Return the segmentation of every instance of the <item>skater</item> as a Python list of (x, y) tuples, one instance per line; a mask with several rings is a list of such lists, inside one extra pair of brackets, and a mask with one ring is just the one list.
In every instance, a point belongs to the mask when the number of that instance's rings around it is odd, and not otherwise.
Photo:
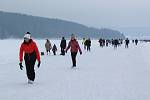
[(103, 39), (99, 39), (99, 41), (98, 41), (100, 45), (100, 47), (103, 47)]
[(54, 55), (56, 55), (57, 48), (55, 44), (54, 43), (52, 50)]
[(90, 38), (86, 40), (87, 47), (87, 51), (90, 51), (91, 49), (91, 42)]
[(109, 44), (109, 40), (106, 40), (106, 46), (107, 48)]
[(103, 48), (105, 45), (105, 39), (103, 39), (102, 42)]
[(25, 63), (27, 76), (28, 78), (28, 82), (29, 84), (33, 84), (33, 83), (35, 79), (35, 73), (34, 68), (36, 60), (36, 59), (38, 60), (38, 64), (37, 67), (39, 68), (41, 63), (40, 58), (40, 56), (38, 48), (36, 44), (31, 38), (30, 32), (27, 32), (24, 37), (24, 41), (21, 45), (20, 50), (20, 55), (19, 53), (20, 57), (20, 61), (19, 66), (20, 64), (20, 69), (23, 70), (23, 64), (22, 66), (23, 58), (23, 54), (24, 56)]
[(136, 39), (135, 42), (136, 46), (138, 43), (138, 39)]
[(129, 42), (130, 42), (128, 38), (125, 40), (125, 48), (128, 48), (129, 46)]
[(61, 54), (59, 54), (64, 56), (65, 54), (66, 45), (66, 41), (64, 37), (63, 36), (60, 44), (61, 50)]
[(52, 48), (50, 41), (47, 39), (46, 40), (45, 46), (47, 54), (47, 55), (50, 54), (50, 51)]
[(83, 38), (82, 45), (84, 45), (84, 50), (86, 50), (86, 38)]
[(136, 41), (132, 40), (132, 44), (133, 43)]
[(79, 45), (77, 40), (76, 39), (74, 34), (72, 34), (71, 37), (71, 39), (66, 50), (66, 54), (69, 48), (71, 52), (72, 61), (73, 65), (72, 68), (76, 67), (76, 57), (79, 49), (80, 54), (82, 54), (82, 52)]
[(116, 49), (118, 47), (119, 43), (118, 39), (115, 39), (114, 42), (114, 49)]
[(86, 38), (83, 38), (82, 43), (83, 46), (84, 44), (84, 43), (86, 40)]

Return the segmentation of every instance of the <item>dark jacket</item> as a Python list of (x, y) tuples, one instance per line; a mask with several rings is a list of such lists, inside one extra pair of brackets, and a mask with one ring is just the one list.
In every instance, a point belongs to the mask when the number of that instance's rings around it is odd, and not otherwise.
[(57, 51), (57, 48), (55, 44), (52, 49), (52, 51)]
[(66, 47), (66, 40), (64, 39), (62, 39), (60, 45), (61, 48), (65, 49)]
[(86, 42), (87, 46), (91, 46), (91, 40), (86, 40)]

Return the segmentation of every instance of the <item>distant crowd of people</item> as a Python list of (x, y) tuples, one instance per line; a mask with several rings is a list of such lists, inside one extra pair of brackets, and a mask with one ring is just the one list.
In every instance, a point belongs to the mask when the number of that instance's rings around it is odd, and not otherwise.
[[(127, 37), (125, 40), (121, 39), (105, 39), (107, 40), (103, 39), (99, 39), (99, 42), (98, 40), (100, 47), (106, 47), (104, 46), (109, 47), (107, 46), (112, 45), (115, 49), (123, 44), (125, 44), (125, 48), (129, 48), (130, 41)], [(138, 44), (138, 40), (136, 39), (131, 41), (133, 41), (134, 44), (135, 42), (136, 46)]]

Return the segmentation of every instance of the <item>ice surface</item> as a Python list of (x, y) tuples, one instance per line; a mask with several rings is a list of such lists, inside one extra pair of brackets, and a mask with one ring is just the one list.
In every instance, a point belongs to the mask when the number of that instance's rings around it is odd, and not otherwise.
[[(78, 54), (77, 59), (77, 69), (71, 69), (71, 65), (72, 65), (71, 61), (70, 52), (68, 52), (66, 56), (60, 56), (60, 50), (59, 46), (60, 40), (51, 40), (52, 44), (56, 44), (59, 49), (57, 53), (57, 56), (53, 56), (53, 54), (47, 56), (47, 55), (41, 57), (42, 64), (39, 70), (35, 65), (36, 75), (36, 79), (33, 85), (27, 83), (25, 68), (22, 72), (19, 68), (19, 48), (22, 40), (0, 40), (0, 96), (0, 100), (150, 100), (150, 43), (141, 43), (137, 46), (131, 44), (129, 49), (125, 49), (124, 45), (115, 50), (111, 46), (102, 48), (99, 47), (97, 40), (92, 40), (92, 45), (91, 52), (87, 52), (83, 50), (83, 47), (80, 40), (80, 45), (83, 51), (83, 55)], [(45, 52), (45, 46), (44, 48), (45, 40), (36, 40), (38, 46), (40, 50)]]

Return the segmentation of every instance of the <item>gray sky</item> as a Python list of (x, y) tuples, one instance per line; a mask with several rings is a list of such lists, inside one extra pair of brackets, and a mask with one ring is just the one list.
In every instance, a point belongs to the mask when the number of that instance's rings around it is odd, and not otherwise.
[(5, 11), (12, 12), (16, 12), (39, 16), (51, 18), (58, 18), (77, 22), (82, 24), (99, 28), (104, 27), (111, 28), (130, 27), (150, 27), (150, 1), (148, 0), (0, 0), (0, 10)]

